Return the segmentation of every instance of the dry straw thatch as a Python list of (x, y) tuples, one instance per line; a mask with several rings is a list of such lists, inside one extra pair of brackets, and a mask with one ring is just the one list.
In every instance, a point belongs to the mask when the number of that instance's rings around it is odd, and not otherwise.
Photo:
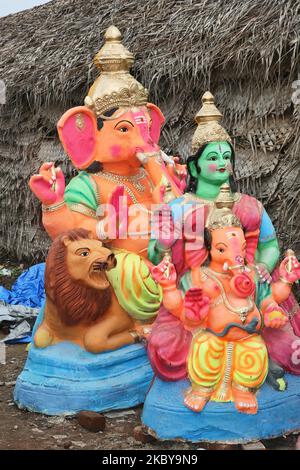
[(7, 84), (7, 104), (0, 107), (0, 145), (1, 213), (0, 240), (2, 251), (21, 258), (42, 259), (49, 242), (41, 226), (40, 205), (28, 189), (28, 180), (43, 161), (58, 160), (70, 177), (72, 170), (57, 139), (55, 124), (62, 113), (71, 106), (81, 104), (89, 86), (97, 74), (91, 60), (101, 46), (104, 31), (112, 22), (123, 32), (125, 45), (135, 54), (136, 60), (133, 73), (151, 91), (151, 100), (162, 107), (167, 119), (161, 142), (166, 151), (178, 151), (187, 157), (192, 132), (194, 128), (193, 117), (200, 106), (200, 97), (207, 88), (214, 93), (218, 105), (225, 117), (224, 124), (234, 138), (237, 155), (237, 176), (240, 189), (256, 196), (265, 204), (275, 223), (283, 247), (292, 246), (300, 255), (300, 213), (299, 209), (300, 185), (299, 175), (300, 121), (299, 105), (292, 103), (293, 83), (298, 78), (300, 33), (300, 0), (146, 0), (55, 0), (45, 5), (0, 19), (0, 77)]

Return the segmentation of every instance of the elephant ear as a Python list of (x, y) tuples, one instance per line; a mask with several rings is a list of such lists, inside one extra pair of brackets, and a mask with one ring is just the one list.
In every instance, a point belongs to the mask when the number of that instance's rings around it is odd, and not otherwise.
[(97, 122), (94, 113), (85, 106), (78, 106), (70, 109), (62, 116), (57, 125), (59, 137), (64, 148), (69, 157), (76, 168), (81, 169), (87, 168), (94, 160), (96, 151), (96, 144)]
[(161, 111), (158, 107), (151, 103), (147, 103), (147, 107), (150, 113), (152, 122), (150, 130), (150, 135), (153, 142), (157, 144), (159, 140), (160, 136), (161, 128), (165, 121), (165, 117)]

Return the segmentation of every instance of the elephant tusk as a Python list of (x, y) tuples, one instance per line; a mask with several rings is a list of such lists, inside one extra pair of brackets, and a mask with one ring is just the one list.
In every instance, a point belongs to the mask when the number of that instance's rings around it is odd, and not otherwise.
[(137, 155), (136, 156), (141, 163), (143, 164), (147, 163), (149, 158), (145, 153), (139, 152), (135, 154)]
[(55, 193), (56, 187), (56, 171), (54, 165), (51, 167), (51, 171), (52, 177), (54, 181), (52, 185), (52, 189)]
[(161, 150), (160, 149), (161, 156), (164, 162), (165, 162), (173, 166), (175, 165), (175, 163), (172, 156), (168, 156), (166, 153)]

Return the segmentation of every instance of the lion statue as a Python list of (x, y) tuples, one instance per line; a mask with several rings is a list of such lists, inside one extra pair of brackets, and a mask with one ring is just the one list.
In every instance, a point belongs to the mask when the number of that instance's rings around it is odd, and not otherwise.
[[(45, 282), (46, 300), (43, 319), (34, 336), (35, 347), (42, 348), (64, 341), (72, 341), (92, 353), (98, 353), (109, 350), (114, 350), (126, 345), (141, 341), (149, 332), (149, 325), (144, 323), (157, 315), (161, 299), (161, 293), (156, 286), (148, 283), (154, 282), (149, 274), (149, 269), (142, 258), (135, 254), (121, 251), (115, 254), (100, 241), (92, 238), (92, 234), (84, 229), (76, 229), (63, 233), (57, 237), (50, 248), (46, 261)], [(131, 269), (131, 280), (127, 279), (126, 272)], [(136, 284), (131, 281), (138, 278), (137, 292), (135, 292)]]

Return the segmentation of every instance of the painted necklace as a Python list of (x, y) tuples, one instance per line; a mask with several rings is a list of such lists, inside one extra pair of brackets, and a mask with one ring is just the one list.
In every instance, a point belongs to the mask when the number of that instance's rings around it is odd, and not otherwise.
[(134, 204), (140, 208), (141, 210), (150, 214), (153, 212), (146, 208), (141, 204), (139, 203), (136, 197), (131, 188), (127, 187), (129, 186), (124, 183), (126, 182), (130, 183), (134, 187), (136, 191), (142, 193), (145, 189), (145, 185), (139, 181), (147, 177), (152, 191), (154, 188), (152, 182), (144, 168), (140, 168), (137, 175), (128, 176), (124, 175), (120, 175), (106, 171), (102, 171), (94, 174), (99, 177), (123, 186), (125, 190), (132, 200)]
[(254, 308), (254, 302), (251, 296), (247, 296), (248, 305), (243, 307), (236, 307), (231, 304), (228, 299), (223, 285), (216, 275), (212, 271), (211, 269), (206, 267), (201, 267), (202, 271), (217, 284), (220, 290), (222, 300), (226, 308), (230, 311), (238, 315), (243, 324), (245, 322), (248, 315)]

